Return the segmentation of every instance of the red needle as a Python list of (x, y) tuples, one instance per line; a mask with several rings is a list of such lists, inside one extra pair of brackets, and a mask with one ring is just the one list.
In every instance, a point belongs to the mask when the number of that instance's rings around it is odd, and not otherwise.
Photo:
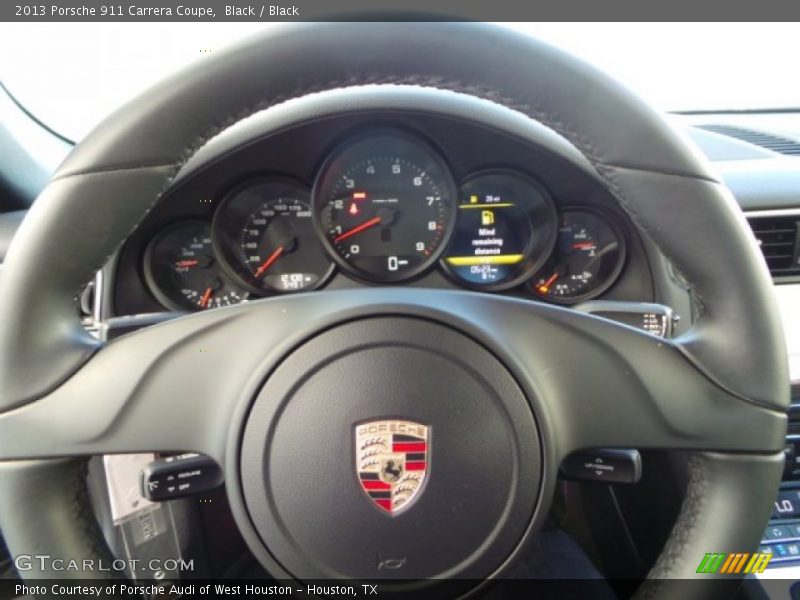
[(187, 268), (195, 266), (199, 264), (199, 260), (184, 260), (178, 262), (177, 265), (178, 268)]
[(576, 249), (582, 250), (589, 249), (593, 249), (596, 245), (592, 242), (585, 242), (581, 243), (577, 243), (573, 244), (573, 248)]
[(258, 278), (281, 256), (284, 251), (284, 246), (282, 245), (275, 249), (271, 255), (258, 267), (254, 274), (254, 278)]
[(334, 243), (338, 243), (369, 228), (374, 226), (380, 224), (381, 218), (377, 216), (341, 234), (334, 239)]
[(544, 294), (548, 292), (552, 284), (556, 281), (558, 277), (558, 273), (555, 273), (537, 288), (539, 292)]
[(199, 303), (199, 307), (206, 308), (211, 298), (213, 293), (213, 289), (209, 286), (206, 290)]

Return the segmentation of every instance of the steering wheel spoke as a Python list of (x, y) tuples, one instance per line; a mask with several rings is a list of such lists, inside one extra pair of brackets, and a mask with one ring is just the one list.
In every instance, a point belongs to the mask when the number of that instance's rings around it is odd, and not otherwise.
[(28, 458), (150, 451), (193, 451), (205, 453), (222, 462), (233, 408), (241, 388), (274, 342), (268, 323), (276, 316), (269, 309), (258, 313), (261, 322), (255, 338), (261, 352), (254, 351), (253, 346), (240, 348), (230, 342), (242, 334), (242, 327), (255, 327), (251, 320), (245, 325), (241, 318), (252, 311), (216, 311), (178, 318), (122, 336), (106, 344), (68, 380), (39, 400), (0, 415), (0, 459)]
[(786, 422), (783, 413), (740, 397), (715, 382), (683, 352), (678, 344), (615, 322), (564, 309), (526, 303), (515, 303), (488, 317), (485, 328), (496, 333), (508, 355), (518, 362), (518, 368), (532, 388), (531, 401), (540, 405), (538, 413), (549, 421), (546, 428), (552, 431), (559, 459), (576, 450), (603, 447), (760, 452), (770, 448), (777, 452), (782, 448)]
[(545, 420), (559, 459), (576, 450), (593, 447), (665, 448), (728, 451), (780, 450), (785, 419), (781, 413), (743, 400), (711, 381), (671, 342), (610, 321), (548, 305), (480, 294), (433, 290), (385, 289), (318, 293), (289, 298), (277, 298), (171, 320), (124, 336), (105, 345), (71, 378), (44, 398), (0, 415), (0, 456), (4, 459), (144, 451), (198, 451), (223, 461), (232, 422), (246, 407), (260, 384), (282, 357), (303, 340), (332, 325), (368, 315), (404, 314), (438, 321), (466, 332), (503, 359), (518, 379), (539, 418)]

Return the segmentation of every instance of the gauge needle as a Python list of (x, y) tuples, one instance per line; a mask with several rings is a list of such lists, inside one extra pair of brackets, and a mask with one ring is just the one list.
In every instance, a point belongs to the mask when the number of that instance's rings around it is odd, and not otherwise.
[(341, 234), (334, 239), (334, 243), (338, 243), (369, 228), (381, 223), (381, 216), (377, 216)]
[(607, 254), (612, 251), (616, 250), (619, 246), (617, 242), (611, 242), (598, 251), (596, 251), (594, 257), (591, 258), (584, 268), (588, 269), (589, 268), (594, 265), (594, 263), (600, 260)]
[(537, 289), (541, 293), (545, 294), (549, 291), (550, 287), (558, 278), (558, 273), (554, 273), (551, 277), (546, 280), (543, 284), (539, 285)]
[(576, 243), (572, 245), (573, 249), (584, 250), (590, 250), (594, 248), (596, 248), (596, 244), (593, 242), (584, 242), (580, 243)]
[(254, 278), (259, 278), (284, 252), (284, 246), (282, 245), (276, 248), (272, 253), (258, 268), (254, 274)]
[(188, 268), (196, 266), (199, 264), (199, 260), (182, 260), (184, 261), (180, 261), (176, 264), (177, 268)]
[(208, 287), (203, 295), (200, 300), (199, 305), (200, 307), (205, 308), (207, 307), (213, 293), (212, 287)]

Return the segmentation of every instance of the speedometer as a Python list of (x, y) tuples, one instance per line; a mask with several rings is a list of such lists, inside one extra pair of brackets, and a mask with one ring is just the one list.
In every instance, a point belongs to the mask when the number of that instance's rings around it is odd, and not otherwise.
[(394, 282), (408, 279), (422, 272), (435, 262), (447, 244), (453, 228), (456, 193), (452, 176), (441, 158), (423, 142), (397, 132), (381, 132), (358, 138), (334, 154), (323, 166), (317, 178), (313, 194), (316, 224), (329, 252), (345, 270), (363, 279), (376, 282)]
[(219, 208), (213, 224), (213, 234), (215, 246), (224, 263), (243, 286), (257, 294), (298, 292), (317, 288), (327, 280), (334, 268), (313, 228), (311, 204), (308, 189), (300, 183), (285, 178), (270, 177), (249, 182), (237, 188), (226, 196)]

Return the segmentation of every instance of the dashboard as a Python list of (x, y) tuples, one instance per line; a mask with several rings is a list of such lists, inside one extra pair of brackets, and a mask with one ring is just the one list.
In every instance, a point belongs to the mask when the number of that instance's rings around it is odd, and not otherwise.
[(186, 176), (161, 200), (121, 250), (114, 279), (114, 312), (117, 316), (169, 310), (202, 311), (272, 296), (357, 286), (402, 285), (455, 288), (513, 295), (526, 299), (570, 306), (599, 298), (643, 302), (654, 300), (653, 283), (644, 249), (628, 219), (598, 181), (545, 148), (471, 123), (434, 114), (411, 114), (389, 111), (379, 114), (347, 114), (294, 127), (253, 141), (253, 125), (246, 135), (251, 141), (225, 150)]

